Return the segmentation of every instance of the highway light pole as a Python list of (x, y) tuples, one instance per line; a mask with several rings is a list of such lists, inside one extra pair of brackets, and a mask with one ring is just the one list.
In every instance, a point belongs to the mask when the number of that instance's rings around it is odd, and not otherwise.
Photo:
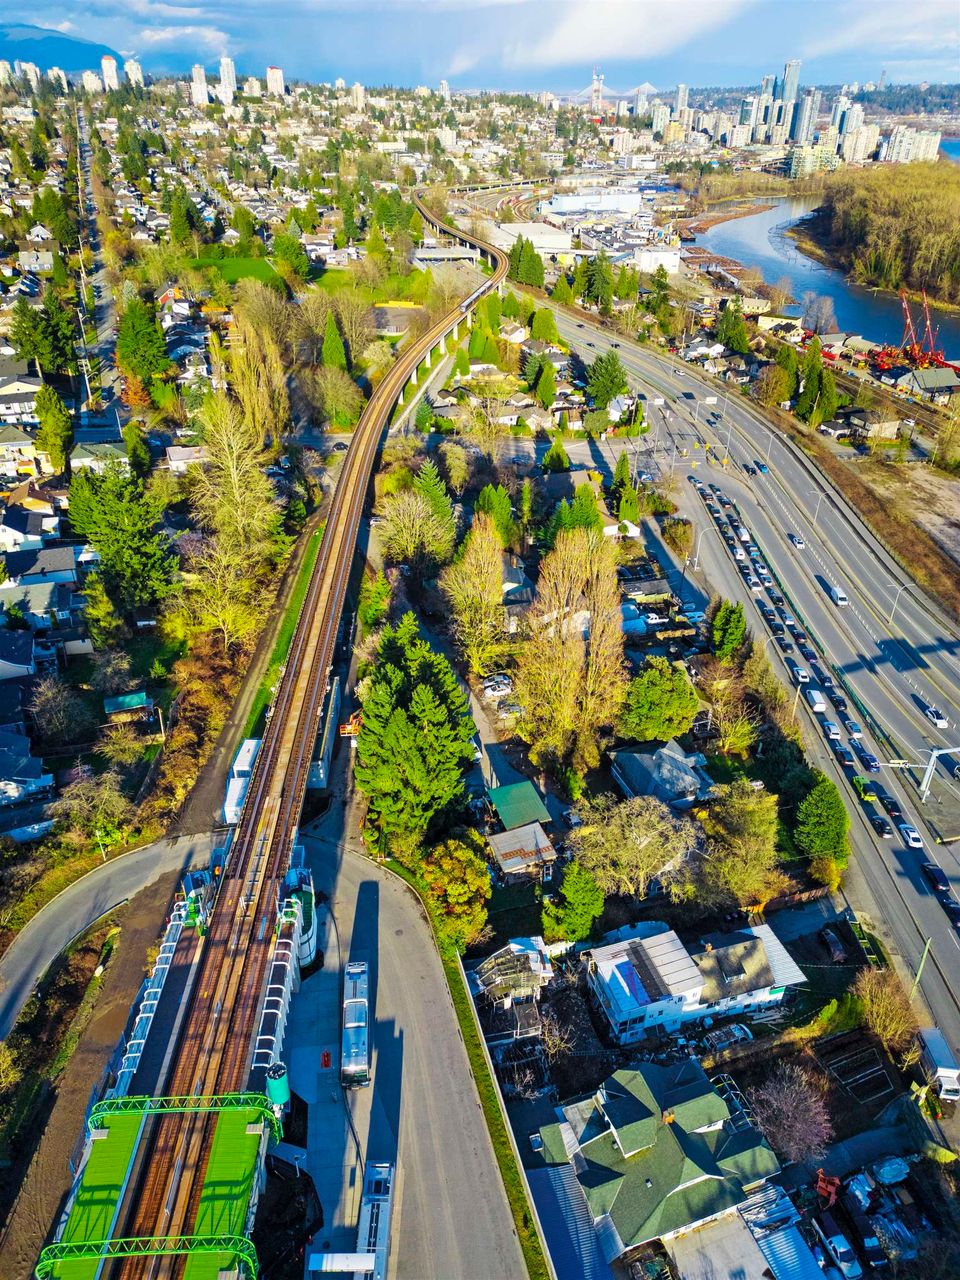
[(909, 584), (905, 583), (899, 587), (887, 622), (892, 624), (894, 617), (901, 593), (904, 591)]
[(960, 752), (960, 746), (951, 748), (937, 749), (931, 751), (921, 783), (920, 792), (920, 803), (926, 803), (937, 761), (942, 756), (949, 756)]
[[(813, 516), (812, 526), (816, 529), (820, 506), (823, 500), (827, 495), (826, 491), (820, 491), (814, 517)], [(819, 492), (815, 490), (810, 492), (811, 496)]]
[(693, 564), (692, 568), (695, 573), (699, 570), (699, 554), (701, 542), (704, 535), (707, 531), (707, 528), (701, 529), (697, 539)]

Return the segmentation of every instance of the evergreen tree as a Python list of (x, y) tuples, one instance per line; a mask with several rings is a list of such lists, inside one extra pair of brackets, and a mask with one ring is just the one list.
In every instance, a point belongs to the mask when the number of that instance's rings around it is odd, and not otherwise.
[(643, 741), (665, 741), (690, 729), (699, 708), (699, 698), (683, 667), (661, 657), (652, 657), (647, 660), (641, 673), (632, 680), (628, 688), (620, 722), (621, 731), (627, 737)]
[(611, 310), (614, 293), (614, 285), (612, 265), (606, 252), (602, 251), (592, 259), (588, 263), (585, 297), (588, 301), (595, 303), (602, 312), (607, 313)]
[(484, 343), (482, 359), (486, 362), (499, 367), (500, 353), (496, 340), (492, 334), (488, 334)]
[(271, 250), (274, 261), (281, 272), (294, 275), (300, 279), (306, 279), (310, 269), (310, 263), (299, 237), (291, 233), (278, 232), (273, 235)]
[(573, 302), (573, 292), (566, 275), (561, 272), (555, 284), (551, 296), (557, 303), (569, 305)]
[(453, 371), (463, 377), (469, 375), (470, 369), (469, 357), (466, 349), (461, 346), (458, 348), (454, 362)]
[(85, 604), (84, 612), (91, 640), (97, 649), (106, 649), (115, 647), (123, 637), (125, 632), (124, 625), (106, 591), (99, 573), (91, 573), (86, 579), (83, 589)]
[(716, 329), (717, 340), (723, 343), (727, 348), (740, 354), (745, 354), (749, 349), (749, 337), (743, 315), (739, 298), (736, 298), (725, 306), (717, 322)]
[(499, 333), (502, 314), (501, 299), (495, 290), (487, 295), (485, 300), (487, 319), (491, 333), (495, 335)]
[(542, 912), (542, 924), (544, 939), (549, 942), (558, 941), (580, 942), (588, 938), (595, 922), (603, 912), (605, 898), (591, 872), (576, 861), (571, 861), (564, 870), (559, 899), (555, 898), (544, 904)]
[(149, 473), (151, 463), (149, 450), (140, 428), (135, 420), (130, 420), (123, 429), (123, 438), (126, 448), (128, 461), (133, 474), (141, 480)]
[(542, 460), (542, 465), (545, 471), (555, 473), (569, 471), (570, 466), (569, 458), (561, 440), (557, 438), (552, 443)]
[(508, 291), (502, 303), (502, 316), (516, 320), (520, 317), (520, 306), (519, 299), (512, 291)]
[(471, 737), (476, 730), (468, 712), (466, 698), (447, 660), (420, 638), (417, 617), (408, 612), (395, 628), (386, 627), (381, 635), (375, 667), (363, 703), (363, 722), (357, 745), (356, 781), (369, 804), (367, 819), (368, 843), (380, 841), (379, 849), (390, 852), (409, 865), (416, 863), (419, 848), (433, 822), (463, 796), (463, 769), (473, 756)]
[(329, 311), (327, 315), (325, 333), (321, 350), (321, 357), (324, 367), (336, 368), (347, 371), (347, 360), (343, 340), (340, 334), (333, 311)]
[(818, 412), (821, 386), (822, 366), (822, 348), (819, 339), (813, 337), (809, 342), (800, 367), (802, 385), (796, 407), (796, 415), (807, 422)]
[(786, 398), (792, 400), (796, 396), (798, 383), (798, 360), (795, 348), (789, 344), (785, 344), (780, 347), (775, 358), (776, 364), (786, 372), (789, 378)]
[(152, 309), (138, 298), (134, 298), (126, 307), (119, 324), (116, 352), (117, 364), (125, 374), (135, 374), (145, 383), (167, 371), (171, 363), (167, 355), (164, 335), (155, 319)]
[(817, 417), (819, 422), (827, 422), (835, 418), (839, 405), (839, 398), (833, 373), (830, 369), (824, 368), (821, 374), (819, 394), (819, 403), (817, 407)]
[(572, 293), (575, 299), (582, 299), (588, 286), (588, 262), (585, 258), (581, 258), (577, 263), (574, 272), (571, 288)]
[(483, 352), (487, 340), (490, 336), (489, 331), (483, 326), (476, 322), (471, 332), (468, 349), (470, 359), (479, 359), (483, 358)]
[(609, 351), (598, 356), (590, 367), (587, 385), (587, 390), (592, 398), (595, 407), (602, 410), (607, 408), (611, 401), (626, 390), (628, 386), (625, 370), (617, 352)]
[(59, 395), (49, 384), (43, 384), (36, 393), (36, 412), (39, 422), (36, 443), (38, 449), (47, 454), (54, 472), (61, 475), (65, 470), (73, 438), (72, 418)]
[(602, 526), (602, 521), (595, 491), (590, 483), (585, 483), (578, 486), (575, 490), (573, 501), (570, 508), (570, 527), (601, 530)]
[(724, 662), (730, 662), (741, 649), (746, 637), (746, 622), (742, 603), (733, 604), (724, 599), (717, 610), (712, 623), (712, 633), (714, 653)]
[(525, 242), (522, 236), (516, 239), (512, 245), (508, 255), (508, 278), (515, 281), (521, 282), (520, 270), (523, 248)]
[(425, 500), (437, 520), (452, 526), (454, 521), (452, 503), (444, 482), (434, 461), (430, 458), (421, 468), (414, 480), (413, 487)]
[(373, 221), (367, 234), (366, 242), (367, 256), (385, 263), (388, 256), (387, 246), (377, 222)]
[(536, 385), (535, 395), (543, 408), (550, 409), (556, 398), (555, 374), (553, 366), (550, 362), (546, 362), (541, 369)]
[(516, 528), (514, 523), (510, 496), (504, 486), (487, 484), (480, 492), (474, 505), (475, 511), (489, 516), (493, 522), (503, 546), (508, 548), (516, 539)]
[(553, 312), (545, 307), (536, 311), (534, 315), (531, 333), (533, 339), (550, 343), (556, 343), (560, 341)]
[(85, 469), (73, 476), (70, 487), (70, 518), (74, 530), (93, 545), (100, 555), (100, 572), (108, 594), (125, 611), (140, 605), (151, 605), (169, 593), (174, 565), (169, 542), (158, 527), (163, 508), (160, 500), (144, 491), (141, 483), (116, 464), (109, 464), (101, 475)]
[(618, 510), (618, 520), (622, 523), (627, 522), (638, 527), (640, 519), (640, 510), (638, 493), (633, 485), (628, 483), (620, 491)]
[(630, 484), (630, 465), (627, 453), (624, 451), (618, 456), (613, 476), (612, 487), (615, 493), (619, 494), (626, 486)]
[(171, 242), (176, 245), (183, 245), (190, 239), (192, 232), (191, 224), (187, 206), (187, 197), (182, 188), (178, 187), (172, 194), (170, 202), (169, 219), (170, 219), (169, 232)]

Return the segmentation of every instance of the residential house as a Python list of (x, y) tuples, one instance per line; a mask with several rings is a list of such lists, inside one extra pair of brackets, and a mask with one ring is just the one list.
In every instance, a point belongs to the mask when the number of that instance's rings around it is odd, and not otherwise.
[(538, 1036), (541, 1028), (538, 1004), (541, 991), (553, 978), (554, 971), (542, 937), (516, 938), (467, 971), (467, 980), (488, 1046), (495, 1050), (519, 1040)]
[[(17, 261), (21, 271), (47, 273), (52, 272), (59, 252), (59, 242), (44, 228), (38, 225), (29, 232), (26, 240), (20, 242)], [(42, 236), (35, 237), (36, 232), (44, 232)]]
[(900, 431), (901, 420), (874, 409), (859, 409), (848, 414), (847, 421), (852, 435), (861, 440), (897, 440)]
[(35, 639), (31, 631), (13, 631), (0, 628), (0, 681), (21, 680), (36, 674), (36, 666), (34, 649)]
[(22, 734), (0, 731), (0, 806), (5, 806), (52, 793), (54, 779), (52, 774), (45, 771), (42, 761), (32, 755), (30, 740)]
[(7, 616), (13, 611), (17, 611), (31, 630), (41, 632), (78, 625), (82, 619), (84, 598), (76, 593), (72, 584), (53, 581), (41, 581), (29, 584), (19, 584), (0, 588), (0, 615)]
[(24, 683), (12, 680), (5, 680), (0, 685), (0, 731), (8, 733), (26, 734), (24, 697), (25, 689)]
[(14, 504), (5, 507), (0, 514), (0, 550), (4, 553), (41, 548), (45, 542), (57, 536), (59, 532), (59, 517), (46, 515)]
[(708, 801), (714, 785), (706, 770), (706, 758), (701, 752), (688, 753), (673, 739), (650, 753), (626, 749), (611, 752), (612, 775), (627, 798), (635, 796), (652, 796), (678, 810), (688, 809)]
[(209, 459), (209, 452), (204, 445), (198, 446), (171, 446), (166, 448), (166, 457), (169, 471), (173, 474), (181, 475), (186, 474), (190, 466), (196, 465), (203, 466)]
[(0, 587), (26, 586), (41, 583), (64, 583), (76, 585), (78, 581), (78, 573), (76, 549), (70, 546), (55, 546), (29, 549), (12, 552), (5, 557), (6, 579), (0, 582)]
[(667, 1242), (673, 1237), (733, 1213), (780, 1170), (771, 1147), (742, 1111), (710, 1082), (695, 1058), (664, 1066), (645, 1063), (615, 1072), (594, 1092), (556, 1109), (557, 1122), (540, 1128), (545, 1162), (556, 1169), (571, 1166), (581, 1192), (580, 1207), (588, 1211), (606, 1262), (627, 1261), (639, 1246), (658, 1239)]
[(805, 983), (805, 976), (768, 925), (752, 925), (733, 933), (708, 936), (694, 949), (688, 949), (669, 926), (660, 921), (646, 921), (607, 936), (611, 940), (582, 953), (588, 987), (610, 1025), (612, 1035), (621, 1044), (634, 1043), (659, 1026), (673, 1032), (686, 1023), (713, 1017), (743, 1015), (780, 1005), (788, 987)]
[(77, 443), (70, 453), (70, 464), (73, 472), (85, 468), (101, 474), (113, 463), (125, 470), (130, 469), (125, 445), (113, 442), (103, 442), (101, 443)]
[(494, 859), (505, 882), (509, 884), (531, 879), (547, 882), (551, 881), (557, 854), (540, 822), (531, 822), (518, 827), (489, 835), (487, 839)]
[(514, 345), (522, 345), (526, 340), (528, 335), (525, 327), (517, 322), (509, 319), (503, 319), (500, 324), (499, 337), (505, 341)]
[[(40, 378), (29, 374), (27, 360), (1, 360), (0, 365), (0, 422), (7, 424), (36, 422), (36, 395), (42, 383)], [(34, 458), (34, 448), (32, 440), (21, 432), (4, 427), (0, 432), (0, 461), (9, 462), (12, 453), (16, 455), (12, 460), (18, 464)]]

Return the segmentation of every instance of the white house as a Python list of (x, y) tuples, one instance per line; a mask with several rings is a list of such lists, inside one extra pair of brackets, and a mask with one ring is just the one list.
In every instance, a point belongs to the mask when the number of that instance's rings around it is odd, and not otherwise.
[(30, 740), (20, 733), (0, 732), (0, 805), (11, 805), (37, 795), (49, 793), (53, 786), (53, 775), (45, 772), (41, 759), (32, 756)]
[(588, 986), (610, 1024), (613, 1035), (623, 1045), (640, 1039), (657, 1026), (675, 1032), (682, 1024), (713, 1016), (741, 1015), (779, 1004), (789, 986), (806, 982), (805, 976), (767, 925), (752, 925), (730, 934), (710, 935), (698, 950), (690, 951), (664, 922), (650, 921), (620, 931), (610, 942), (582, 953)]

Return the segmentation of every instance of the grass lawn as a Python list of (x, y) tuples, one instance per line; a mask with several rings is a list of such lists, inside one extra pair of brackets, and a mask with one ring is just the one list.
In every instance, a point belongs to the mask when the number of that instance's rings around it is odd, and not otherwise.
[[(372, 303), (407, 302), (421, 303), (425, 301), (431, 284), (431, 278), (428, 272), (414, 271), (405, 276), (396, 274), (390, 275), (376, 288), (356, 286), (359, 293)], [(354, 287), (354, 273), (348, 268), (333, 268), (324, 270), (316, 276), (316, 282), (319, 287), (331, 293)]]
[(232, 284), (244, 278), (254, 278), (269, 284), (281, 279), (267, 260), (260, 258), (225, 258), (221, 259), (198, 259), (191, 264), (198, 269), (211, 268), (218, 270), (225, 280)]
[(496, 934), (496, 939), (491, 945), (491, 950), (506, 943), (511, 937), (538, 935), (541, 931), (541, 904), (536, 894), (536, 886), (531, 882), (494, 888), (488, 907), (488, 919)]
[(322, 529), (318, 529), (312, 536), (301, 565), (288, 602), (271, 656), (270, 661), (250, 709), (243, 733), (244, 739), (261, 736), (266, 713), (281, 669), (285, 662), (293, 637), (300, 610), (306, 595), (312, 571), (320, 549)]

